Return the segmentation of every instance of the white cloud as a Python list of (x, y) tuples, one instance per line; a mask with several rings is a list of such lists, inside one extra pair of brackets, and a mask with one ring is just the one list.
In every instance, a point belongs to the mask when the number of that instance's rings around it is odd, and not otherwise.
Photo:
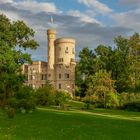
[(129, 7), (133, 6), (138, 7), (140, 6), (140, 0), (120, 0), (118, 1), (126, 6), (131, 6)]
[(140, 9), (135, 9), (137, 10), (133, 10), (126, 12), (113, 14), (111, 18), (115, 21), (116, 24), (120, 26), (125, 27), (132, 29), (133, 29), (134, 32), (140, 32)]
[(81, 23), (82, 22), (89, 23), (93, 23), (102, 24), (94, 18), (89, 16), (86, 14), (79, 12), (81, 11), (76, 10), (74, 11), (69, 11), (68, 14), (72, 16), (80, 18)]
[(20, 20), (21, 19), (19, 15), (18, 14), (18, 13), (11, 11), (10, 12), (8, 11), (0, 10), (0, 13), (4, 13), (7, 17), (13, 21), (16, 20)]
[(0, 4), (3, 3), (13, 3), (13, 0), (0, 0)]
[(85, 5), (94, 11), (95, 11), (102, 14), (107, 14), (113, 11), (111, 10), (113, 9), (111, 9), (106, 5), (105, 4), (100, 2), (97, 0), (78, 0), (78, 2), (84, 4)]
[(55, 12), (60, 12), (56, 7), (54, 3), (46, 2), (38, 2), (34, 0), (26, 0), (22, 1), (16, 2), (15, 1), (14, 6), (20, 9), (28, 10), (36, 13), (39, 12), (43, 11), (48, 12), (57, 13)]

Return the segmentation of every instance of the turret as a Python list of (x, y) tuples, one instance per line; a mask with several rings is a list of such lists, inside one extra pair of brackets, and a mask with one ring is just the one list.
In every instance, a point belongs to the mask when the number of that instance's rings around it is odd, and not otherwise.
[(55, 58), (54, 51), (55, 53), (54, 48), (54, 43), (56, 36), (56, 31), (53, 29), (49, 29), (47, 30), (48, 44), (48, 60), (47, 73), (48, 73), (47, 78), (54, 86), (55, 73), (54, 68), (54, 62)]
[(55, 60), (54, 55), (54, 42), (56, 38), (56, 31), (53, 29), (49, 29), (47, 30), (48, 44), (48, 68), (50, 69), (54, 69), (54, 58)]

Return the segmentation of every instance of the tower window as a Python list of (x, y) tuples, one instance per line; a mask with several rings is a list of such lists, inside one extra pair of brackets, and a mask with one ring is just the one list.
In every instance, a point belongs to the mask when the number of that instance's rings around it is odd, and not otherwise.
[(76, 53), (75, 52), (73, 47), (72, 50), (72, 54)]
[(65, 52), (66, 53), (68, 53), (68, 47), (66, 47)]
[(71, 62), (75, 62), (75, 59), (71, 58)]
[(59, 79), (61, 79), (61, 74), (59, 74)]
[(45, 74), (45, 80), (47, 80), (47, 74)]
[(42, 73), (41, 78), (41, 80), (44, 80), (44, 77)]
[(57, 61), (59, 62), (63, 62), (63, 58), (58, 58)]
[(74, 89), (74, 84), (72, 84), (72, 88)]
[(65, 75), (65, 79), (68, 79), (69, 78), (69, 74), (65, 73), (64, 77)]
[(59, 89), (61, 89), (61, 84), (59, 84)]
[(29, 80), (32, 80), (32, 75), (29, 75)]

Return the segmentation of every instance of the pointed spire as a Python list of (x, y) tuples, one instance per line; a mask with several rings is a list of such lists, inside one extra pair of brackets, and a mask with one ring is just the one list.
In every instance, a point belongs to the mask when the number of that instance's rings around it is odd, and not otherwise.
[(54, 20), (52, 16), (51, 15), (50, 22), (51, 20), (51, 24), (55, 23), (54, 22)]

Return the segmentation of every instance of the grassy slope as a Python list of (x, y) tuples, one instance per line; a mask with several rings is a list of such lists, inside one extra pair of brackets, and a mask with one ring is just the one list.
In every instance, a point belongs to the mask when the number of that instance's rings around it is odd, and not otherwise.
[(40, 109), (30, 114), (19, 114), (13, 119), (8, 119), (4, 117), (0, 111), (0, 140), (56, 140), (93, 140), (91, 139), (100, 140), (139, 140), (140, 138), (140, 132), (139, 134), (140, 126), (140, 113), (127, 112), (121, 111), (117, 111), (105, 110), (97, 109), (90, 112), (81, 111), (77, 110), (69, 111), (64, 111), (45, 109)]

